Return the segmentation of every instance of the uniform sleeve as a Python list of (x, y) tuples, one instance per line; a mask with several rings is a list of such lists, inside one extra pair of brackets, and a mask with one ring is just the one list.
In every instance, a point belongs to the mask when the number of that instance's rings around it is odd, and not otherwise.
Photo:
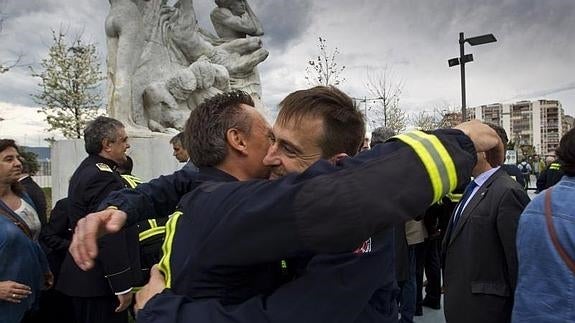
[(517, 279), (517, 274), (518, 268), (517, 261), (516, 238), (517, 228), (520, 216), (530, 200), (526, 192), (519, 188), (505, 190), (499, 205), (497, 219), (497, 230), (505, 255), (505, 261), (507, 265), (507, 271), (509, 275), (511, 290), (515, 290)]
[[(225, 184), (220, 183), (203, 186), (188, 197), (189, 204), (182, 203), (184, 213), (199, 214), (218, 214), (218, 222), (200, 250), (200, 257), (207, 266), (218, 265), (246, 265), (277, 260), (298, 255), (302, 250), (320, 253), (345, 252), (353, 249), (371, 236), (391, 225), (404, 222), (414, 216), (421, 214), (440, 197), (470, 177), (476, 157), (472, 142), (460, 131), (439, 132), (436, 138), (453, 165), (447, 166), (434, 165), (443, 169), (431, 173), (425, 162), (411, 146), (398, 140), (365, 152), (350, 161), (351, 165), (341, 170), (329, 172), (329, 162), (319, 161), (299, 176), (290, 176), (274, 181), (267, 181)], [(431, 159), (438, 164), (441, 159)], [(446, 173), (448, 169), (454, 173), (450, 175)]]
[(173, 213), (182, 196), (192, 190), (197, 172), (193, 168), (185, 167), (170, 175), (162, 176), (147, 183), (143, 183), (134, 189), (123, 189), (119, 191), (113, 192), (101, 203), (98, 209), (101, 210), (110, 206), (114, 206), (128, 214), (128, 224), (134, 224), (139, 221), (151, 218), (155, 218), (166, 217)]

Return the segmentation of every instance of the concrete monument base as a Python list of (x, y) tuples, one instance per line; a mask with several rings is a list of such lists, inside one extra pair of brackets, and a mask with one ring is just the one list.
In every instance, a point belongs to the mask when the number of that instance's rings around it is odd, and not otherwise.
[[(172, 147), (169, 141), (172, 135), (154, 134), (154, 137), (144, 138), (129, 138), (130, 148), (127, 153), (133, 160), (134, 164), (132, 174), (146, 181), (162, 175), (170, 174), (184, 166), (172, 156)], [(68, 195), (68, 186), (70, 178), (83, 159), (87, 157), (84, 147), (84, 141), (81, 139), (67, 140), (56, 141), (51, 149), (52, 187), (52, 204)]]

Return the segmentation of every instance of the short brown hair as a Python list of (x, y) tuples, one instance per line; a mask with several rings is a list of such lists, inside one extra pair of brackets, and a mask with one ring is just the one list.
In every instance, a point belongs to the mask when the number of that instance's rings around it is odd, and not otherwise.
[(229, 128), (236, 128), (248, 135), (251, 130), (252, 120), (240, 105), (244, 104), (253, 107), (254, 103), (250, 95), (242, 91), (236, 90), (234, 91), (218, 94), (206, 100), (191, 112), (189, 119), (187, 120), (184, 132), (183, 144), (193, 164), (198, 167), (207, 166), (216, 166), (223, 162), (227, 155), (228, 149), (226, 135)]
[(279, 103), (280, 109), (277, 118), (276, 123), (280, 125), (285, 125), (289, 122), (299, 123), (304, 119), (316, 117), (322, 118), (324, 127), (323, 137), (319, 139), (319, 145), (322, 150), (322, 158), (328, 158), (342, 152), (352, 156), (356, 154), (362, 146), (365, 134), (365, 122), (362, 114), (357, 108), (352, 98), (333, 86), (317, 86), (309, 89), (296, 91), (290, 94)]

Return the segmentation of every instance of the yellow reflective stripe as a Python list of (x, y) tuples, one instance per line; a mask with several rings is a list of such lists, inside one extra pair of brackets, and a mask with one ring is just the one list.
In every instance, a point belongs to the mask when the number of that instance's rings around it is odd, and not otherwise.
[(560, 164), (556, 163), (552, 163), (549, 167), (549, 169), (554, 170), (560, 170), (561, 166)]
[(163, 234), (166, 232), (166, 228), (164, 227), (156, 227), (139, 233), (139, 241), (142, 241), (156, 235)]
[(135, 176), (131, 175), (121, 175), (121, 176), (127, 183), (130, 187), (130, 188), (134, 188), (140, 184), (143, 183), (143, 180)]
[(172, 253), (172, 246), (175, 233), (176, 229), (177, 222), (182, 214), (183, 213), (179, 211), (175, 211), (170, 217), (165, 226), (166, 230), (166, 236), (164, 242), (162, 246), (163, 255), (158, 265), (160, 272), (162, 272), (165, 278), (166, 288), (171, 288), (172, 279), (170, 261)]
[(148, 221), (150, 228), (154, 228), (158, 227), (157, 223), (155, 219), (149, 219)]
[(457, 175), (453, 161), (451, 157), (441, 142), (435, 136), (419, 131), (414, 131), (409, 133), (403, 134), (395, 137), (410, 146), (420, 158), (429, 176), (433, 190), (433, 204), (441, 198), (441, 197), (455, 189), (457, 185)]
[(446, 196), (451, 200), (449, 201), (455, 202), (459, 202), (461, 199), (463, 195), (463, 194), (452, 193), (448, 193)]

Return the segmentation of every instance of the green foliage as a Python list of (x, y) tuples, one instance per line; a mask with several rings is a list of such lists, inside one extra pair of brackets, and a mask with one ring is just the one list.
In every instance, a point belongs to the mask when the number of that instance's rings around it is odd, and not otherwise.
[(336, 62), (336, 58), (340, 53), (337, 47), (331, 52), (330, 52), (325, 38), (319, 37), (319, 42), (318, 46), (321, 53), (314, 59), (309, 60), (306, 69), (306, 74), (305, 79), (310, 86), (319, 85), (327, 86), (331, 85), (338, 86), (346, 79), (342, 77), (339, 74), (345, 70), (346, 66), (342, 65), (341, 66)]
[(37, 160), (38, 155), (35, 153), (21, 149), (20, 153), (21, 159), (22, 164), (24, 172), (32, 176), (36, 174), (39, 170), (40, 166)]
[(49, 126), (49, 131), (59, 131), (67, 138), (82, 138), (85, 125), (99, 115), (99, 110), (102, 106), (102, 96), (100, 84), (104, 78), (101, 72), (94, 44), (85, 44), (79, 38), (67, 44), (65, 34), (52, 31), (53, 43), (49, 50), (48, 57), (42, 60), (40, 73), (31, 68), (32, 76), (40, 78), (40, 92), (32, 95), (34, 99), (41, 107), (39, 113), (45, 114), (45, 119)]

